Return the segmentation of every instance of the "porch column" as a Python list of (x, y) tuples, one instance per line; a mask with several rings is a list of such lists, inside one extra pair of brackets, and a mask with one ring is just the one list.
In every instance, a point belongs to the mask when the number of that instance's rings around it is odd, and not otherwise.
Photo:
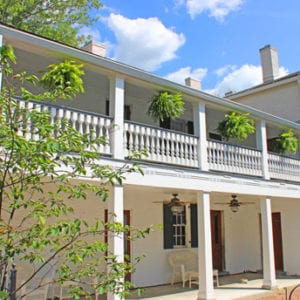
[(207, 150), (207, 146), (206, 125), (206, 117), (205, 104), (201, 103), (195, 103), (197, 104), (193, 104), (194, 124), (194, 134), (199, 137), (198, 146), (198, 158), (199, 166), (200, 170), (205, 171), (209, 170), (208, 169)]
[(113, 124), (111, 138), (112, 156), (116, 159), (124, 159), (124, 144), (123, 140), (124, 126), (124, 79), (120, 77), (111, 77), (110, 80), (110, 94), (109, 99), (110, 109), (113, 119)]
[(268, 158), (267, 139), (266, 124), (264, 120), (261, 120), (259, 124), (257, 124), (256, 137), (256, 141), (258, 149), (261, 150), (262, 154), (262, 170), (263, 178), (266, 179), (270, 179), (268, 164)]
[(261, 211), (262, 233), (263, 255), (263, 288), (270, 289), (276, 287), (275, 261), (274, 258), (273, 234), (272, 229), (272, 218), (271, 201), (268, 197), (264, 199), (261, 199)]
[(203, 192), (203, 194), (199, 193), (197, 195), (198, 231), (198, 265), (199, 277), (198, 279), (199, 283), (198, 300), (210, 300), (215, 299), (214, 295), (213, 280), (212, 249), (211, 240), (211, 233), (210, 210), (210, 194), (207, 192)]
[[(112, 188), (111, 197), (108, 203), (108, 218), (109, 222), (116, 222), (124, 224), (123, 210), (124, 210), (123, 190), (123, 186), (117, 185)], [(109, 233), (108, 236), (108, 247), (109, 253), (113, 254), (113, 255), (117, 256), (117, 261), (121, 263), (124, 261), (124, 234), (122, 233), (117, 234)], [(119, 296), (115, 295), (112, 293), (107, 293), (107, 300), (118, 300), (123, 299)]]

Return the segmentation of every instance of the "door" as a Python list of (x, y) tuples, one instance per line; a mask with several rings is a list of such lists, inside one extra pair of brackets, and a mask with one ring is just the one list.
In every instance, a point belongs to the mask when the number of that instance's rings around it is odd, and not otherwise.
[(212, 246), (212, 250), (213, 268), (218, 270), (221, 271), (223, 270), (223, 249), (222, 228), (222, 220), (221, 211), (211, 210), (211, 232)]
[(283, 259), (282, 240), (281, 220), (281, 217), (280, 212), (275, 212), (273, 213), (272, 214), (272, 219), (273, 239), (274, 251), (275, 267), (276, 271), (283, 271)]
[[(124, 237), (124, 258), (126, 262), (130, 262), (131, 260), (131, 251), (130, 236), (130, 232), (127, 232)], [(124, 210), (124, 216), (123, 214), (124, 222), (124, 226), (128, 225), (129, 227), (130, 225), (130, 210)], [(131, 280), (131, 273), (126, 273), (125, 278), (125, 280), (130, 282)], [(105, 213), (105, 222), (108, 222), (108, 211), (106, 208)], [(108, 242), (107, 231), (105, 234), (105, 241), (106, 243)]]

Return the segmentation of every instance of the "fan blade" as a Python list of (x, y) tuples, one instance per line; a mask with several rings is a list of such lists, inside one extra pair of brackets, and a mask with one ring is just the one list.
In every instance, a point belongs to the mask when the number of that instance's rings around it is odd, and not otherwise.
[(255, 204), (255, 202), (239, 202), (240, 205), (246, 205), (251, 204)]
[(228, 202), (227, 203), (221, 202), (214, 202), (214, 204), (226, 205), (230, 205), (232, 203)]

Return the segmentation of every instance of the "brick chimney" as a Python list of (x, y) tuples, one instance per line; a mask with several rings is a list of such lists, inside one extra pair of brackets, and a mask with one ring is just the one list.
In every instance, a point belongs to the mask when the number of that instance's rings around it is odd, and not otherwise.
[(197, 90), (201, 90), (201, 82), (198, 80), (194, 79), (190, 77), (189, 77), (185, 79), (185, 85), (189, 87)]
[(262, 70), (263, 80), (264, 83), (273, 81), (275, 79), (279, 77), (279, 69), (278, 56), (277, 49), (270, 46), (271, 45), (266, 45), (266, 46), (260, 49), (260, 54)]
[(98, 42), (92, 41), (91, 41), (82, 48), (84, 50), (99, 56), (105, 57), (106, 55), (106, 49), (104, 45)]

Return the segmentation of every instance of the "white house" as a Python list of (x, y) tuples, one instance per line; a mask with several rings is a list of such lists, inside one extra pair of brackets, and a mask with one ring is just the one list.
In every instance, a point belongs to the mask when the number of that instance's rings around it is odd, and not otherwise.
[(281, 117), (296, 122), (300, 123), (300, 71), (283, 76), (279, 76), (279, 71), (278, 54), (277, 49), (269, 45), (268, 45), (260, 49), (261, 64), (263, 76), (263, 83), (245, 90), (240, 91), (236, 93), (230, 93), (226, 94), (227, 98), (240, 103), (254, 107), (258, 109)]
[[(283, 128), (291, 128), (299, 137), (300, 125), (293, 122), (232, 101), (207, 94), (189, 86), (183, 86), (135, 68), (82, 49), (78, 49), (0, 24), (0, 32), (3, 44), (13, 45), (19, 62), (17, 68), (35, 73), (50, 64), (68, 58), (83, 62), (86, 74), (84, 78), (86, 92), (71, 102), (62, 102), (55, 106), (46, 105), (56, 118), (68, 118), (83, 130), (94, 125), (100, 134), (107, 134), (113, 123), (114, 129), (109, 136), (109, 144), (98, 151), (102, 154), (101, 163), (117, 166), (126, 162), (130, 150), (148, 149), (149, 156), (140, 161), (146, 175), (129, 174), (123, 184), (112, 188), (110, 200), (102, 205), (91, 198), (85, 208), (79, 208), (80, 214), (105, 217), (105, 209), (115, 213), (120, 221), (124, 220), (136, 227), (143, 227), (150, 224), (164, 224), (164, 230), (156, 230), (147, 238), (133, 243), (124, 249), (124, 241), (117, 238), (109, 242), (111, 249), (122, 258), (124, 251), (130, 251), (131, 258), (145, 253), (145, 259), (141, 261), (131, 279), (137, 286), (145, 287), (171, 282), (171, 269), (167, 260), (168, 253), (188, 248), (198, 254), (199, 282), (198, 299), (214, 299), (214, 291), (212, 273), (213, 268), (231, 273), (247, 270), (263, 270), (263, 287), (270, 288), (276, 287), (276, 271), (283, 271), (289, 274), (300, 274), (300, 242), (297, 236), (300, 229), (299, 215), (300, 207), (300, 166), (299, 153), (292, 158), (268, 152), (267, 139), (276, 137)], [(186, 104), (186, 110), (181, 120), (170, 120), (169, 129), (162, 128), (150, 119), (146, 112), (151, 96), (162, 90), (181, 93)], [(256, 124), (257, 132), (244, 142), (224, 143), (216, 131), (217, 125), (228, 111), (248, 112)], [(172, 198), (173, 194), (186, 203), (182, 212), (173, 217), (168, 206), (164, 206), (163, 202)], [(229, 204), (234, 194), (239, 202), (250, 202), (237, 208), (239, 212), (233, 212)], [(109, 295), (108, 299), (117, 299), (116, 295)]]

